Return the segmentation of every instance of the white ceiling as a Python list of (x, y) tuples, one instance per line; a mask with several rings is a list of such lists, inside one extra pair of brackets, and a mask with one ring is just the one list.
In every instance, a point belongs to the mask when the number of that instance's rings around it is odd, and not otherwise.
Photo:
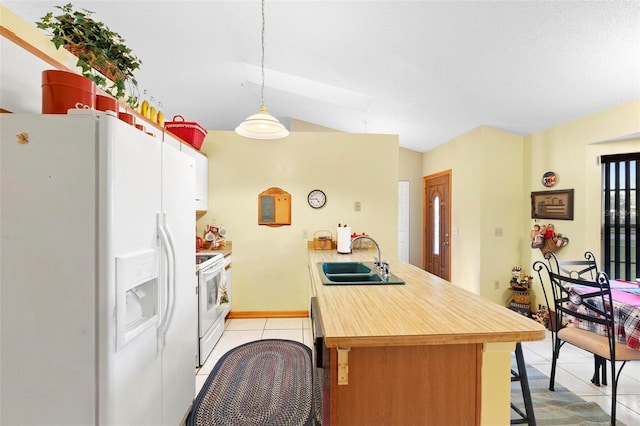
[[(400, 146), (423, 152), (483, 124), (518, 134), (525, 135), (640, 98), (640, 1), (302, 1), (266, 0), (264, 97), (269, 112), (288, 125), (291, 118), (349, 132), (399, 134)], [(162, 103), (162, 109), (169, 118), (180, 113), (187, 121), (197, 121), (208, 129), (232, 130), (248, 116), (257, 112), (260, 105), (260, 1), (72, 1), (72, 0), (42, 1), (2, 0), (3, 5), (32, 24), (56, 6), (71, 1), (74, 6), (95, 11), (94, 17), (122, 35), (144, 64), (136, 75), (141, 89)]]

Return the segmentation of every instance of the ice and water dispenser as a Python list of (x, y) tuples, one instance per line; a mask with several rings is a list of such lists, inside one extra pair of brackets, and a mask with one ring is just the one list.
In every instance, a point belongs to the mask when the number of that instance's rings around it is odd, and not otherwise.
[(159, 250), (149, 250), (138, 253), (116, 257), (116, 338), (117, 350), (122, 349), (126, 344), (151, 327), (156, 328), (159, 318)]

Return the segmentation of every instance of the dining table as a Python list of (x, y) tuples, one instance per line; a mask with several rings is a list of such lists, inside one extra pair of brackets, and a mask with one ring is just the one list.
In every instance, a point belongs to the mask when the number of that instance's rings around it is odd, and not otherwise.
[[(631, 349), (640, 350), (640, 282), (634, 281), (610, 280), (610, 284), (613, 307), (616, 342), (624, 344)], [(606, 329), (604, 325), (591, 322), (574, 317), (567, 317), (569, 323), (576, 327), (594, 332), (601, 335), (606, 335)], [(593, 291), (592, 287), (577, 285), (573, 285), (572, 290), (579, 294), (589, 293)], [(578, 312), (586, 313), (586, 308), (569, 303), (568, 309)], [(602, 309), (602, 302), (600, 298), (594, 298), (589, 301)]]

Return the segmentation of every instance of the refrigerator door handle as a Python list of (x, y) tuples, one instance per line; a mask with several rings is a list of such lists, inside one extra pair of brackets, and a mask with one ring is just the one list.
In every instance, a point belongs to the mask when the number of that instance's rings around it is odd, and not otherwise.
[(165, 342), (165, 336), (172, 319), (175, 308), (175, 258), (173, 242), (170, 232), (166, 225), (166, 214), (161, 212), (158, 216), (158, 234), (160, 238), (163, 251), (167, 260), (167, 275), (165, 283), (163, 285), (166, 289), (167, 299), (165, 304), (161, 321), (158, 327), (158, 338), (161, 342), (160, 346), (164, 346)]
[(166, 222), (166, 213), (164, 213), (165, 219), (163, 222), (163, 226), (165, 230), (170, 249), (172, 269), (172, 273), (169, 277), (171, 281), (170, 283), (171, 291), (170, 305), (169, 313), (163, 334), (164, 335), (170, 326), (172, 322), (175, 310), (176, 303), (177, 285), (176, 259), (174, 239), (170, 228)]

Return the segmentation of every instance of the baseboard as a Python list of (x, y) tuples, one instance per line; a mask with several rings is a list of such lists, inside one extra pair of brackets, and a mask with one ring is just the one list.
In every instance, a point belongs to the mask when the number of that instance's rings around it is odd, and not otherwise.
[(227, 315), (226, 319), (238, 319), (261, 318), (304, 318), (309, 317), (309, 310), (304, 310), (302, 311), (232, 311)]

